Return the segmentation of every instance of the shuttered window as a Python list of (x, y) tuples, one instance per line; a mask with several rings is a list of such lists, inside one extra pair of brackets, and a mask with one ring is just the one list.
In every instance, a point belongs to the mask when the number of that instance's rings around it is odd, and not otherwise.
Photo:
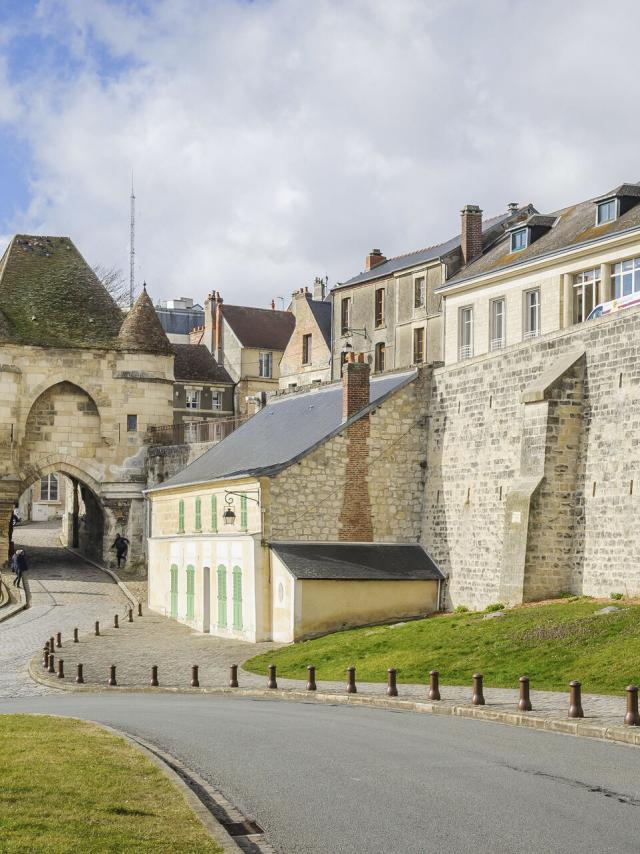
[(233, 569), (233, 628), (237, 630), (241, 630), (243, 626), (242, 617), (242, 571), (237, 565)]
[(201, 498), (196, 496), (195, 503), (195, 530), (198, 532), (202, 531), (202, 517)]
[(212, 494), (211, 499), (211, 532), (217, 533), (218, 529), (217, 522), (217, 496)]
[(185, 513), (184, 500), (180, 499), (178, 506), (178, 533), (184, 533), (185, 519)]
[(178, 604), (178, 566), (174, 563), (170, 569), (170, 615), (173, 619), (177, 618)]
[(186, 615), (187, 619), (194, 619), (195, 603), (195, 571), (193, 565), (188, 565), (186, 572)]
[(248, 526), (247, 511), (247, 497), (243, 493), (240, 497), (240, 520), (241, 530), (246, 531)]
[(217, 590), (218, 612), (218, 618), (217, 623), (219, 628), (225, 628), (227, 625), (227, 604), (226, 581), (226, 567), (222, 564), (218, 566), (217, 573)]

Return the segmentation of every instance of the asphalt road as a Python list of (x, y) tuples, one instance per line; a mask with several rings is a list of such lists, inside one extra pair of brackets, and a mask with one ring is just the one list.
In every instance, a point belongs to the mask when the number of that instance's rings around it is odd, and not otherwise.
[(138, 695), (125, 693), (108, 695), (51, 695), (0, 701), (0, 713), (33, 712), (69, 715), (104, 722), (152, 742), (177, 757), (217, 787), (247, 815), (262, 824), (272, 845), (285, 854), (341, 854), (347, 852), (422, 854), (426, 852), (553, 852), (589, 854), (640, 852), (640, 750), (630, 747), (477, 721), (359, 708), (210, 696)]

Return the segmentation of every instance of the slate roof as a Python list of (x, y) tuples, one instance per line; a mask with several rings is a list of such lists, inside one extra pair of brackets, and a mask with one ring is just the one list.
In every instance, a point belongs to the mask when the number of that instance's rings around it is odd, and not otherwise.
[(442, 580), (444, 576), (438, 567), (421, 545), (416, 544), (360, 543), (271, 542), (270, 547), (296, 579), (307, 580)]
[[(482, 275), (513, 267), (570, 249), (629, 230), (640, 228), (640, 204), (635, 205), (616, 219), (602, 225), (596, 226), (596, 202), (601, 199), (607, 199), (622, 191), (622, 195), (634, 196), (630, 191), (623, 191), (631, 185), (623, 185), (610, 193), (559, 210), (548, 216), (554, 223), (552, 228), (524, 249), (514, 253), (510, 252), (510, 238), (506, 236), (500, 240), (484, 254), (438, 288), (436, 292), (444, 292), (460, 283)], [(640, 192), (640, 184), (632, 185)]]
[(171, 309), (160, 306), (155, 306), (155, 310), (162, 326), (166, 333), (179, 334), (188, 335), (193, 329), (204, 325), (205, 321), (205, 314), (203, 309), (194, 307), (187, 309)]
[(173, 353), (173, 349), (161, 325), (145, 286), (142, 292), (126, 315), (118, 336), (120, 346), (125, 349), (139, 350), (143, 352), (167, 354)]
[(260, 348), (284, 351), (293, 332), (295, 324), (295, 317), (291, 312), (240, 306), (227, 305), (223, 303), (220, 307), (223, 316), (243, 346), (250, 348)]
[(223, 366), (219, 365), (206, 346), (201, 344), (179, 344), (172, 344), (175, 351), (174, 376), (177, 381), (194, 381), (206, 383), (226, 383), (233, 384), (233, 380)]
[(27, 235), (21, 234), (13, 237), (0, 262), (0, 311), (5, 319), (0, 324), (0, 337), (20, 343), (67, 348), (72, 347), (114, 347), (123, 321), (123, 314), (77, 249), (69, 237)]
[(322, 335), (328, 347), (331, 348), (331, 303), (324, 301), (318, 301), (310, 299), (308, 301), (309, 307), (314, 317)]
[(342, 383), (338, 382), (302, 393), (289, 394), (270, 400), (266, 406), (233, 432), (180, 472), (160, 485), (148, 490), (152, 492), (174, 487), (249, 476), (268, 476), (276, 473), (299, 459), (323, 441), (336, 434), (400, 388), (415, 379), (418, 372), (414, 369), (392, 374), (384, 374), (371, 380), (370, 403), (343, 425), (342, 418)]

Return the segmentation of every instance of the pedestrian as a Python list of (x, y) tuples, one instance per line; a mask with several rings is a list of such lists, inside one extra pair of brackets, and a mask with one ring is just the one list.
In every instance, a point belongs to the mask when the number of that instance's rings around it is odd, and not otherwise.
[(17, 552), (14, 551), (14, 552), (11, 557), (11, 571), (12, 571), (14, 575), (16, 575), (18, 571), (18, 567)]
[(129, 544), (129, 540), (118, 533), (111, 548), (116, 550), (117, 562), (118, 569), (121, 565), (121, 562), (126, 561)]
[(12, 527), (17, 526), (21, 521), (21, 516), (19, 508), (19, 504), (16, 502), (12, 511)]
[(13, 586), (20, 588), (23, 573), (28, 570), (28, 566), (25, 553), (23, 549), (18, 549), (14, 556), (16, 564), (16, 578), (14, 579)]

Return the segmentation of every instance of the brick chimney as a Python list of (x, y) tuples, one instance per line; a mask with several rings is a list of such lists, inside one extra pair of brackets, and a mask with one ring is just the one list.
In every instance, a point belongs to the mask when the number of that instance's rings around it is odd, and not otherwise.
[(482, 254), (482, 210), (476, 205), (467, 204), (461, 211), (462, 222), (461, 225), (461, 245), (463, 260), (465, 265), (470, 263)]
[(202, 341), (217, 360), (219, 357), (219, 352), (221, 345), (221, 326), (220, 307), (223, 302), (220, 292), (214, 291), (210, 293), (205, 301), (205, 322), (204, 333)]
[(369, 403), (370, 391), (370, 365), (364, 361), (364, 353), (349, 353), (343, 369), (342, 379), (343, 387), (343, 422), (358, 412)]
[(383, 255), (379, 249), (373, 249), (365, 259), (365, 272), (367, 272), (379, 265), (386, 262), (387, 258)]

